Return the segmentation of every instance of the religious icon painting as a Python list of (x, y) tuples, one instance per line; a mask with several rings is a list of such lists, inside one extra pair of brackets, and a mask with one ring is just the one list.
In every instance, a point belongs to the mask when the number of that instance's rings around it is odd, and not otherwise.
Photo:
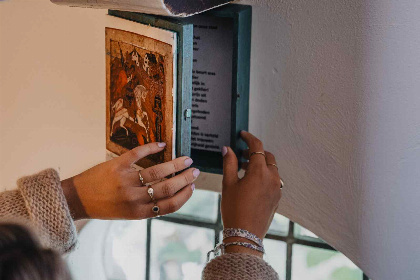
[(136, 147), (155, 142), (165, 142), (167, 145), (164, 151), (155, 155), (151, 155), (139, 161), (137, 165), (144, 168), (173, 159), (175, 155), (176, 113), (176, 33), (166, 30), (117, 18), (110, 17), (105, 32), (106, 56), (106, 147), (110, 152), (120, 155)]

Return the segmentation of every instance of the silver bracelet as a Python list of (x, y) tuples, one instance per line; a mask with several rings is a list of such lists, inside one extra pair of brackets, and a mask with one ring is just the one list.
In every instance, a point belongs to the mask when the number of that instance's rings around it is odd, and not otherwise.
[(241, 237), (249, 240), (255, 242), (258, 246), (263, 247), (263, 243), (262, 240), (255, 235), (248, 231), (243, 229), (235, 228), (227, 228), (223, 230), (223, 240), (230, 237)]
[[(265, 252), (264, 248), (265, 247), (256, 245), (246, 242), (232, 242), (228, 243), (222, 243), (218, 244), (215, 248), (207, 253), (207, 262), (209, 262), (211, 253), (214, 253), (215, 257), (216, 256), (223, 254), (224, 254), (225, 248), (232, 245), (241, 246), (254, 250), (258, 251), (264, 254)], [(218, 253), (221, 252), (221, 254)]]

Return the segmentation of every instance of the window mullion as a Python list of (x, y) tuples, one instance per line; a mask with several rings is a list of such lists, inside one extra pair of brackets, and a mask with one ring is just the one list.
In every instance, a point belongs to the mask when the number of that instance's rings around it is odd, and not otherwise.
[(291, 221), (289, 221), (289, 227), (287, 239), (287, 248), (286, 267), (286, 280), (291, 280), (292, 274), (291, 276), (292, 268), (292, 248), (294, 241), (294, 223)]
[(218, 210), (216, 223), (215, 236), (215, 245), (216, 247), (218, 243), (222, 242), (222, 240), (219, 240), (221, 230), (223, 230), (223, 228), (221, 216), (221, 208), (220, 210), (221, 204), (221, 195), (219, 195), (218, 202)]
[(147, 219), (147, 228), (146, 247), (146, 280), (150, 280), (150, 270), (151, 246), (151, 231), (152, 219)]

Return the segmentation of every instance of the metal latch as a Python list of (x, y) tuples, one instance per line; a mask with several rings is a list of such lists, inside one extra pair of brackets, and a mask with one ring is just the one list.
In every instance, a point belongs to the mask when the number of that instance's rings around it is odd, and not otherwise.
[(188, 120), (186, 119), (191, 118), (192, 114), (192, 113), (191, 109), (186, 109), (184, 113), (185, 120)]

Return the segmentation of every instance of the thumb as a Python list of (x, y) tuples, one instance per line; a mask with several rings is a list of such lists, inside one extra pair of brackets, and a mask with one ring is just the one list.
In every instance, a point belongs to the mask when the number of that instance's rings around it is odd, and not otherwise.
[(223, 147), (222, 151), (223, 159), (223, 186), (235, 184), (239, 179), (238, 176), (238, 160), (235, 154), (231, 148), (229, 147)]

